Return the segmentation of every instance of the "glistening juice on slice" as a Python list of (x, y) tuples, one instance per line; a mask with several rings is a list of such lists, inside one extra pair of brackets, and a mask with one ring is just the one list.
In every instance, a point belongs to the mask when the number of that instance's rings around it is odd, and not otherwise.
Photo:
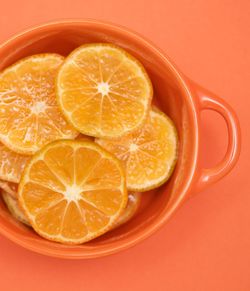
[(72, 52), (65, 60), (58, 73), (56, 85), (58, 103), (66, 119), (81, 133), (96, 137), (116, 138), (133, 131), (139, 127), (144, 123), (149, 111), (153, 93), (152, 85), (147, 73), (141, 63), (121, 48), (111, 44), (96, 44), (94, 43), (81, 46)]
[(178, 141), (177, 132), (173, 123), (166, 115), (157, 109), (155, 108), (150, 111), (149, 117), (143, 127), (139, 129), (139, 130), (115, 140), (97, 138), (95, 141), (122, 161), (126, 170), (127, 180), (127, 186), (130, 191), (145, 191), (159, 187), (161, 185), (168, 180), (174, 168), (177, 158), (177, 151)]
[(46, 146), (33, 157), (27, 166), (18, 189), (18, 198), (21, 206), (33, 228), (42, 236), (50, 240), (71, 244), (79, 244), (90, 240), (110, 230), (111, 228), (126, 206), (127, 202), (127, 194), (124, 170), (119, 160), (93, 142), (62, 140), (51, 143)]
[(73, 138), (79, 133), (67, 123), (59, 109), (57, 104), (55, 92), (55, 79), (58, 69), (62, 65), (64, 58), (57, 54), (41, 54), (28, 57), (20, 60), (0, 73), (0, 141), (9, 148), (19, 153), (26, 154), (32, 154), (48, 143), (57, 139), (68, 138)]

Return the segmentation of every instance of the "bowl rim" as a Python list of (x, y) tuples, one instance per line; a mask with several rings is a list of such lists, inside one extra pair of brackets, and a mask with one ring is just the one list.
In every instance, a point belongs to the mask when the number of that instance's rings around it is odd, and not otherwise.
[(100, 246), (87, 249), (81, 248), (82, 252), (75, 252), (74, 248), (66, 248), (64, 244), (62, 249), (59, 243), (52, 248), (45, 244), (41, 245), (42, 244), (37, 245), (34, 240), (23, 239), (22, 235), (17, 235), (15, 231), (11, 230), (0, 221), (0, 233), (12, 241), (21, 246), (34, 252), (53, 257), (71, 259), (84, 259), (95, 258), (110, 255), (126, 249), (135, 245), (147, 238), (163, 226), (170, 217), (175, 213), (186, 197), (189, 189), (191, 188), (195, 174), (198, 157), (199, 135), (198, 114), (191, 90), (186, 82), (186, 78), (179, 70), (176, 66), (164, 52), (154, 44), (139, 33), (120, 25), (105, 21), (92, 19), (58, 19), (60, 20), (51, 21), (33, 26), (18, 33), (8, 39), (0, 45), (0, 50), (11, 46), (21, 38), (31, 38), (35, 34), (44, 30), (66, 27), (71, 25), (78, 26), (96, 26), (110, 30), (115, 31), (120, 34), (126, 35), (136, 41), (153, 52), (159, 58), (166, 64), (178, 82), (178, 83), (186, 97), (193, 124), (192, 124), (194, 132), (192, 143), (193, 147), (193, 156), (191, 160), (191, 170), (184, 186), (178, 197), (170, 209), (157, 217), (152, 224), (139, 233), (134, 234), (130, 238), (125, 240), (121, 243), (115, 242), (108, 243), (104, 246)]

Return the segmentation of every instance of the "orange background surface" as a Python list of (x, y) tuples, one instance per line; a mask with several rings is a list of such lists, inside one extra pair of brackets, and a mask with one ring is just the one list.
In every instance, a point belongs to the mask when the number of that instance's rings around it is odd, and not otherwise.
[[(250, 285), (250, 131), (249, 127), (250, 103), (250, 0), (152, 0), (123, 0), (45, 0), (41, 1), (29, 0), (0, 0), (0, 41), (2, 42), (15, 33), (32, 25), (61, 18), (94, 18), (124, 25), (143, 34), (164, 50), (189, 77), (215, 92), (229, 102), (235, 109), (241, 121), (243, 143), (240, 161), (232, 173), (217, 184), (187, 202), (163, 229), (136, 247), (115, 255), (99, 259), (83, 261), (68, 261), (46, 257), (28, 251), (0, 236), (0, 290), (6, 291), (75, 290), (98, 291), (114, 290), (147, 291), (250, 291)], [(214, 113), (206, 112), (203, 116), (203, 161), (206, 166), (214, 165), (223, 155), (227, 142), (226, 128), (221, 118)]]

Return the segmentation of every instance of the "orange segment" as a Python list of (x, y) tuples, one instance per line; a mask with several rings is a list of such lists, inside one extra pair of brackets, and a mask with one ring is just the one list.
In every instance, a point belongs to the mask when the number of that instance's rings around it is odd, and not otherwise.
[(112, 229), (116, 228), (124, 224), (130, 220), (134, 216), (138, 209), (140, 205), (141, 201), (141, 193), (132, 193), (128, 195), (128, 202), (126, 207), (122, 213), (113, 226)]
[(88, 241), (100, 235), (109, 230), (123, 211), (127, 203), (127, 195), (125, 178), (125, 174), (120, 161), (111, 154), (104, 150), (93, 142), (77, 140), (61, 140), (49, 144), (37, 153), (36, 153), (27, 166), (20, 182), (18, 196), (20, 204), (33, 227), (40, 235), (48, 239), (64, 243), (77, 244)]
[(58, 74), (56, 87), (59, 106), (67, 119), (74, 127), (84, 134), (99, 137), (106, 137), (110, 138), (119, 137), (126, 133), (133, 131), (143, 124), (148, 113), (153, 93), (151, 82), (144, 68), (135, 58), (119, 47), (109, 44), (94, 44), (82, 45), (74, 51), (68, 56), (60, 69)]
[[(26, 205), (29, 210), (30, 215), (35, 216), (41, 212), (41, 211), (45, 210), (49, 207), (51, 207), (56, 204), (62, 201), (62, 196), (60, 193), (56, 192), (49, 188), (47, 188), (31, 181), (25, 183), (23, 187), (23, 198), (26, 202)], [(20, 184), (19, 187), (20, 189)]]
[(0, 73), (0, 117), (1, 121), (0, 128), (0, 140), (9, 148), (19, 153), (32, 154), (46, 144), (56, 139), (69, 138), (73, 138), (78, 134), (65, 120), (58, 107), (55, 95), (55, 77), (59, 68), (63, 62), (64, 58), (56, 54), (42, 54), (28, 57), (21, 60), (9, 67)]
[(109, 151), (117, 156), (123, 163), (126, 169), (127, 181), (127, 186), (130, 191), (146, 191), (157, 187), (164, 183), (170, 176), (174, 168), (177, 157), (177, 132), (173, 123), (165, 114), (156, 109), (150, 111), (149, 117), (143, 127), (137, 131), (115, 140), (101, 139), (96, 139), (96, 142)]
[(18, 184), (10, 182), (5, 181), (0, 179), (0, 188), (10, 195), (14, 198), (17, 199), (17, 196)]
[(30, 158), (29, 156), (19, 154), (10, 150), (10, 149), (0, 143), (0, 179), (2, 179), (10, 182), (19, 183), (24, 167)]
[(2, 194), (3, 199), (9, 211), (12, 215), (14, 218), (23, 223), (29, 226), (30, 226), (30, 224), (27, 218), (22, 210), (18, 204), (18, 203), (17, 199), (15, 199), (11, 196), (7, 192), (3, 191)]

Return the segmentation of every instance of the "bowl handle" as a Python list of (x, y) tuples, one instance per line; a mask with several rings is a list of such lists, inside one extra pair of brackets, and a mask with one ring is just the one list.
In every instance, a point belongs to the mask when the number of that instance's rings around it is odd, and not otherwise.
[(238, 119), (233, 109), (225, 101), (218, 97), (214, 94), (198, 85), (192, 82), (194, 88), (196, 92), (198, 97), (199, 107), (200, 112), (204, 110), (210, 110), (215, 111), (221, 115), (224, 119), (226, 123), (227, 127), (228, 135), (228, 143), (227, 150), (223, 158), (217, 165), (212, 168), (202, 168), (199, 173), (195, 191), (196, 192), (200, 191), (219, 180), (229, 173), (236, 164), (240, 154), (241, 142), (240, 127)]

